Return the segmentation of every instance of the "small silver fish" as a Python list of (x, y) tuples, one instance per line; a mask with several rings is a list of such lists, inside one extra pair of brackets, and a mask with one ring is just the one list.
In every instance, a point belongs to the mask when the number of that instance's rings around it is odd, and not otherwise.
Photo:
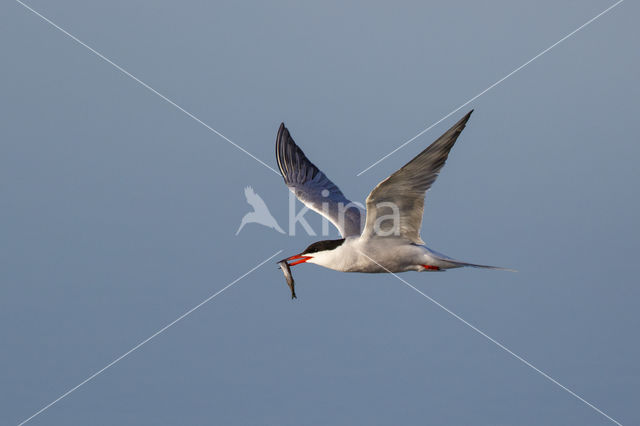
[(286, 260), (283, 260), (278, 263), (285, 276), (287, 283), (291, 291), (291, 297), (292, 299), (297, 298), (296, 294), (295, 293), (295, 282), (292, 276), (291, 272), (290, 267)]

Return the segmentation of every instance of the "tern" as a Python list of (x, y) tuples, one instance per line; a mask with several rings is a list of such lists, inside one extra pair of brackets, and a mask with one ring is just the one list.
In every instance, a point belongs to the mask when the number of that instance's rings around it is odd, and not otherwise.
[(372, 273), (397, 273), (409, 271), (441, 271), (454, 268), (469, 267), (505, 270), (511, 269), (460, 261), (437, 252), (426, 246), (420, 235), (426, 193), (435, 181), (451, 150), (472, 114), (472, 110), (445, 133), (408, 163), (380, 183), (371, 191), (366, 200), (366, 219), (362, 227), (363, 210), (347, 199), (339, 188), (317, 167), (306, 156), (291, 136), (283, 122), (280, 126), (276, 141), (276, 157), (279, 169), (287, 186), (304, 205), (327, 218), (340, 232), (342, 239), (317, 241), (300, 253), (281, 260), (289, 266), (310, 263), (338, 271)]

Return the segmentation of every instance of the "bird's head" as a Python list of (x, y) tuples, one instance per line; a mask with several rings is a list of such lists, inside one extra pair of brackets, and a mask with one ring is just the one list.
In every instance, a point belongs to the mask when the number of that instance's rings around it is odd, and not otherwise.
[(289, 262), (289, 266), (292, 266), (307, 262), (314, 263), (319, 263), (318, 261), (328, 254), (333, 254), (335, 249), (342, 245), (345, 239), (340, 239), (336, 240), (325, 240), (316, 242), (310, 245), (301, 253), (282, 260)]

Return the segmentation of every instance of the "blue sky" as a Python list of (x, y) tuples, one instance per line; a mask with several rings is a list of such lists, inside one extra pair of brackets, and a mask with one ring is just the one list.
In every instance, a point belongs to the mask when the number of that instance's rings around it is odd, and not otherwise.
[[(274, 168), (274, 143), (278, 125), (284, 120), (301, 149), (353, 200), (362, 202), (373, 186), (412, 158), (472, 107), (476, 110), (426, 201), (422, 236), (430, 247), (462, 260), (515, 267), (518, 274), (463, 269), (440, 274), (405, 273), (403, 278), (623, 424), (638, 424), (637, 389), (640, 382), (636, 265), (640, 239), (636, 126), (639, 94), (638, 4), (625, 2), (360, 177), (354, 175), (614, 3), (605, 1), (516, 3), (512, 2), (322, 2), (97, 2), (33, 0), (28, 4)], [(280, 177), (11, 0), (1, 5), (0, 148), (0, 342), (0, 424), (17, 424), (279, 250), (294, 255), (316, 239), (300, 231), (294, 238), (253, 224), (234, 235), (248, 207), (242, 191), (249, 184), (262, 196), (281, 225), (287, 223), (288, 193)], [(281, 272), (271, 261), (31, 421), (30, 425), (317, 424), (607, 424), (611, 422), (391, 276), (343, 274), (309, 265), (294, 268), (299, 300), (291, 301)], [(308, 216), (319, 230), (320, 218)]]

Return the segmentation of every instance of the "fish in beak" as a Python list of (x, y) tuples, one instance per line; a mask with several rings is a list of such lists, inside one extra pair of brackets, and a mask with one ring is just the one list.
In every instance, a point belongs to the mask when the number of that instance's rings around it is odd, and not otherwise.
[(285, 276), (287, 283), (291, 291), (291, 297), (292, 299), (297, 298), (297, 297), (295, 293), (295, 282), (292, 276), (290, 268), (288, 262), (287, 264), (287, 259), (284, 259), (279, 262), (278, 263)]
[[(311, 256), (305, 256), (301, 254), (298, 254), (282, 260), (278, 262), (279, 267), (283, 272), (287, 283), (291, 291), (291, 299), (297, 298), (295, 291), (295, 282), (293, 278), (291, 273), (290, 266), (292, 266), (303, 263), (312, 258)], [(294, 262), (287, 263), (291, 261)]]

